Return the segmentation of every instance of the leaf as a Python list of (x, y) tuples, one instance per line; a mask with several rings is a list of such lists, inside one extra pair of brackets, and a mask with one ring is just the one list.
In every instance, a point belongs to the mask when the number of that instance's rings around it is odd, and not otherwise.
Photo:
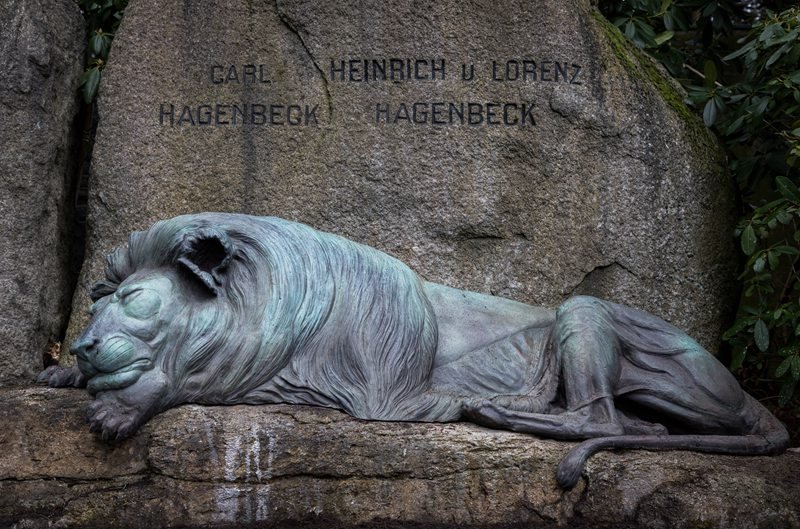
[(792, 256), (800, 255), (800, 249), (791, 246), (785, 245), (780, 245), (772, 249), (779, 254), (790, 255), (794, 255)]
[(87, 104), (91, 103), (95, 96), (100, 82), (101, 73), (99, 68), (92, 68), (90, 70), (83, 88), (84, 99)]
[(791, 356), (784, 359), (775, 370), (775, 376), (779, 378), (783, 376), (787, 372), (791, 366), (793, 358), (796, 358), (796, 356)]
[(776, 271), (779, 266), (779, 252), (769, 251), (767, 254), (769, 265), (771, 270)]
[(766, 324), (763, 320), (759, 319), (756, 323), (754, 329), (754, 339), (756, 345), (760, 351), (764, 352), (768, 349), (769, 345), (769, 330)]
[(793, 382), (784, 383), (781, 388), (779, 394), (779, 405), (782, 406), (786, 405), (792, 398), (796, 387), (796, 381), (791, 381)]
[(674, 37), (674, 31), (668, 30), (655, 36), (654, 39), (655, 43), (659, 46), (670, 40)]
[(741, 247), (744, 254), (749, 256), (755, 251), (757, 240), (752, 224), (749, 224), (744, 230), (741, 237)]
[(705, 84), (710, 87), (713, 87), (717, 79), (717, 71), (716, 66), (712, 60), (706, 60), (704, 64)]
[(775, 38), (776, 34), (783, 31), (783, 28), (778, 24), (773, 23), (765, 26), (758, 38), (759, 41), (763, 42), (767, 42), (772, 39)]
[(90, 39), (89, 43), (90, 51), (96, 56), (102, 56), (103, 46), (103, 34), (94, 34)]
[(788, 199), (793, 201), (800, 202), (800, 191), (794, 183), (790, 179), (786, 177), (781, 175), (776, 177), (776, 183), (778, 190), (782, 195)]
[(791, 375), (794, 380), (800, 380), (800, 356), (796, 356), (791, 357), (792, 362), (791, 363)]
[(798, 36), (798, 31), (795, 27), (795, 29), (789, 32), (784, 34), (782, 37), (778, 38), (771, 43), (771, 45), (782, 43), (787, 43), (795, 40)]
[[(763, 97), (759, 98), (757, 102), (752, 109), (752, 112), (757, 115), (762, 115), (768, 106), (771, 99), (767, 97)], [(754, 98), (755, 103), (756, 98)]]
[(672, 31), (674, 30), (676, 26), (675, 21), (671, 13), (668, 12), (663, 15), (663, 20), (664, 26), (667, 31)]
[(753, 265), (753, 270), (757, 273), (759, 273), (763, 271), (765, 266), (766, 260), (764, 256), (765, 255), (761, 255), (755, 262)]
[(745, 115), (741, 115), (729, 125), (726, 129), (725, 134), (729, 135), (737, 131), (742, 125), (744, 121), (747, 116)]
[(777, 219), (780, 223), (785, 225), (790, 223), (792, 219), (792, 216), (788, 211), (782, 210), (777, 213), (776, 217)]
[(708, 18), (715, 14), (716, 11), (718, 6), (717, 7), (717, 2), (708, 2), (703, 10), (702, 15), (704, 18)]
[(707, 127), (713, 126), (716, 121), (717, 117), (717, 107), (713, 98), (706, 102), (704, 107), (703, 116), (704, 122)]
[(742, 348), (735, 351), (732, 356), (730, 367), (729, 369), (732, 371), (739, 369), (742, 365), (746, 356), (746, 348)]
[(722, 96), (717, 93), (718, 94), (713, 97), (713, 100), (719, 112), (725, 112), (726, 109), (725, 102)]
[(739, 49), (728, 55), (722, 58), (723, 61), (727, 61), (741, 56), (749, 52), (756, 44), (756, 40), (749, 42)]
[(627, 38), (632, 40), (635, 35), (635, 27), (632, 20), (628, 20), (627, 24), (626, 22), (624, 33), (626, 37)]
[(699, 87), (689, 87), (688, 97), (689, 101), (694, 104), (698, 104), (703, 103), (711, 98), (711, 94), (705, 88)]
[[(740, 318), (735, 321), (733, 326), (726, 330), (722, 337), (724, 341), (729, 341), (733, 337), (738, 334), (753, 323), (754, 318), (744, 317), (746, 318)], [(800, 334), (800, 325), (798, 325), (798, 331)]]
[(767, 61), (764, 67), (768, 68), (778, 60), (787, 50), (786, 44), (773, 53)]

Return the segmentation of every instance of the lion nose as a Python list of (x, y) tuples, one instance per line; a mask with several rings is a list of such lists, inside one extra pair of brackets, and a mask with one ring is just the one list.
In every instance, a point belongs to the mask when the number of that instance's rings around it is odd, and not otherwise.
[(84, 359), (88, 359), (89, 355), (94, 352), (99, 341), (98, 339), (90, 337), (80, 337), (70, 346), (70, 353)]

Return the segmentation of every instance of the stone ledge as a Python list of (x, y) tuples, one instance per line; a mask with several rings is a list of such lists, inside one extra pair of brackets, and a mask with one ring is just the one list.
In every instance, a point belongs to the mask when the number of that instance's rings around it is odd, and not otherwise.
[(573, 527), (658, 528), (681, 527), (724, 528), (800, 528), (800, 453), (792, 452), (775, 458), (715, 456), (685, 452), (635, 452), (603, 453), (591, 459), (577, 488), (565, 493), (555, 486), (555, 466), (572, 444), (538, 439), (528, 435), (494, 431), (468, 424), (369, 423), (332, 410), (293, 406), (180, 407), (155, 418), (135, 437), (112, 447), (98, 440), (83, 421), (83, 409), (90, 399), (83, 391), (35, 387), (0, 390), (0, 418), (5, 426), (0, 433), (0, 527), (127, 528), (150, 527), (313, 527), (323, 523), (328, 527)]

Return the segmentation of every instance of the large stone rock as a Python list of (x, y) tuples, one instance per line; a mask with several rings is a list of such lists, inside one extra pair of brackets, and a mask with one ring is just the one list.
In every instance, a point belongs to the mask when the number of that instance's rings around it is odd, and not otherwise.
[(593, 456), (576, 488), (566, 493), (556, 487), (554, 476), (558, 462), (572, 444), (508, 432), (490, 430), (468, 424), (424, 424), (363, 422), (333, 410), (293, 406), (180, 407), (156, 417), (136, 436), (116, 446), (101, 443), (81, 419), (89, 397), (81, 391), (41, 388), (0, 391), (0, 420), (16, 427), (0, 431), (0, 526), (81, 528), (220, 527), (398, 527), (528, 527), (784, 529), (800, 527), (800, 453), (751, 458), (678, 452), (655, 453), (626, 451)]
[(0, 293), (0, 385), (30, 380), (42, 367), (42, 358), (50, 343), (59, 340), (66, 324), (74, 279), (69, 272), (69, 221), (74, 199), (77, 136), (74, 126), (78, 109), (77, 88), (84, 61), (85, 25), (79, 9), (72, 0), (4, 0), (0, 5)]
[[(687, 330), (713, 349), (732, 301), (732, 200), (720, 152), (713, 138), (682, 103), (682, 96), (649, 59), (632, 49), (586, 0), (556, 1), (436, 2), (211, 0), (200, 4), (132, 0), (116, 38), (101, 89), (100, 116), (90, 192), (88, 254), (75, 307), (86, 308), (85, 286), (102, 277), (103, 257), (134, 230), (179, 213), (217, 210), (286, 217), (380, 248), (410, 264), (428, 280), (542, 305), (556, 305), (572, 293), (593, 294), (648, 310)], [(71, 337), (84, 320), (72, 320)]]

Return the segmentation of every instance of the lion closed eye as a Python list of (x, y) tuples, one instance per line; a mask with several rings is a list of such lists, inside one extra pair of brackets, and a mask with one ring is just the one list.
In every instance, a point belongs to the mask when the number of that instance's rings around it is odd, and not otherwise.
[(168, 323), (170, 313), (176, 310), (174, 299), (174, 283), (168, 276), (150, 276), (143, 278), (130, 277), (117, 291), (98, 300), (90, 310), (92, 317), (89, 326), (78, 341), (70, 349), (77, 356), (79, 368), (88, 378), (90, 391), (95, 392), (111, 389), (119, 389), (135, 383), (143, 372), (153, 368), (153, 360)]

